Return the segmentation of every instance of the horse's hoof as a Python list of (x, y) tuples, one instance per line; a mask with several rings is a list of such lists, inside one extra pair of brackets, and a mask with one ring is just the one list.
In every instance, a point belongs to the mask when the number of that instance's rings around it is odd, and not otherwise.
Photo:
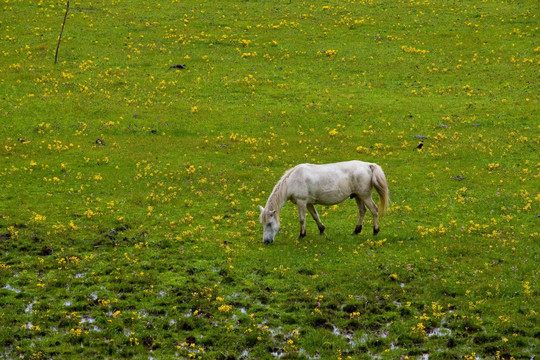
[(373, 234), (374, 236), (378, 234), (380, 230), (379, 228), (374, 228)]
[(360, 225), (356, 227), (354, 231), (351, 235), (356, 235), (360, 233), (361, 233), (362, 229), (362, 225)]
[(326, 235), (325, 232), (325, 227), (321, 227), (320, 229), (319, 227), (320, 234), (322, 235)]

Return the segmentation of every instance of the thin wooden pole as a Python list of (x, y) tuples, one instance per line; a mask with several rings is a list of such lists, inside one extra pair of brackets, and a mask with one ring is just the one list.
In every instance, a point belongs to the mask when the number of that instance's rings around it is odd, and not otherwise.
[(67, 2), (67, 3), (64, 17), (60, 33), (58, 39), (56, 50), (54, 63), (56, 64), (57, 63), (58, 55), (59, 48), (63, 32), (67, 17), (69, 9), (69, 0)]

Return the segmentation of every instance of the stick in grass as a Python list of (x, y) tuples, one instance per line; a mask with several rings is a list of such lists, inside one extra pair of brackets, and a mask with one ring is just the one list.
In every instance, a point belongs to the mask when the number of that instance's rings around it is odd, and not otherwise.
[(69, 9), (69, 0), (67, 2), (67, 3), (64, 17), (60, 33), (58, 39), (57, 47), (56, 48), (55, 59), (54, 63), (56, 64), (57, 63), (58, 53), (62, 35), (67, 17), (67, 16)]

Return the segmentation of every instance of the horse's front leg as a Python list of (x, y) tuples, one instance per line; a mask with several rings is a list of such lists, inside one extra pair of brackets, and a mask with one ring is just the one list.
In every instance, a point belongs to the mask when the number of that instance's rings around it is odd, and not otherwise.
[(314, 205), (312, 204), (307, 204), (307, 208), (310, 213), (317, 224), (318, 227), (321, 235), (325, 233), (325, 227), (322, 223), (316, 210)]
[(306, 221), (306, 203), (304, 202), (297, 201), (297, 206), (299, 214), (300, 228), (301, 226), (300, 233), (298, 239), (300, 239), (306, 236), (305, 219)]

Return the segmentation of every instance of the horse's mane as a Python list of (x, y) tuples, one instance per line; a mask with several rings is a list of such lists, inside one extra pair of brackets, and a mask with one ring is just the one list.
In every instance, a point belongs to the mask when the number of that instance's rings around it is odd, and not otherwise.
[(271, 194), (267, 200), (266, 209), (272, 210), (279, 211), (287, 199), (284, 199), (285, 195), (284, 187), (287, 179), (289, 178), (292, 172), (296, 168), (293, 168), (286, 171), (285, 173), (278, 182), (273, 189)]

